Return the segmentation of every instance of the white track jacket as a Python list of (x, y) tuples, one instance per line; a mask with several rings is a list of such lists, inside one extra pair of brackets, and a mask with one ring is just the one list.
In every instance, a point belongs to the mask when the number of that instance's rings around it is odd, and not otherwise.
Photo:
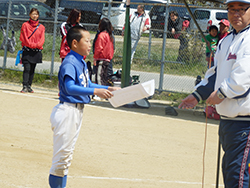
[(149, 15), (146, 13), (145, 13), (138, 17), (138, 13), (136, 12), (132, 14), (131, 13), (130, 20), (131, 34), (131, 38), (135, 39), (139, 39), (142, 33), (143, 27), (146, 26), (148, 30), (151, 26), (151, 21)]
[(195, 88), (197, 90), (192, 94), (199, 100), (204, 100), (208, 98), (211, 93), (215, 90), (219, 89), (226, 97), (220, 104), (216, 105), (216, 109), (219, 114), (223, 117), (224, 116), (231, 118), (239, 116), (250, 116), (250, 97), (249, 93), (250, 89), (250, 29), (249, 25), (239, 33), (235, 33), (235, 30), (222, 39), (218, 45), (214, 60), (216, 64), (206, 72), (205, 77)]

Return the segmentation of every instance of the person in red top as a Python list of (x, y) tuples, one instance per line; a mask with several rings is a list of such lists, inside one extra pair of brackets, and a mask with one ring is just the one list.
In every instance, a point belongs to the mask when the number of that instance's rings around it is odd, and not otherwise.
[(39, 17), (39, 12), (36, 8), (32, 8), (29, 13), (30, 19), (22, 25), (20, 34), (20, 38), (21, 44), (23, 48), (22, 59), (22, 63), (24, 68), (23, 73), (23, 89), (20, 91), (23, 93), (29, 92), (32, 93), (34, 92), (31, 88), (32, 83), (35, 71), (36, 64), (38, 63), (42, 63), (42, 55), (43, 45), (45, 41), (45, 27), (41, 24), (40, 24), (38, 19)]
[[(76, 26), (83, 26), (80, 24), (81, 16), (81, 11), (75, 8), (76, 9), (72, 9), (67, 19), (67, 21), (62, 23), (60, 27), (60, 31), (62, 39), (59, 55), (62, 60), (61, 62), (63, 61), (67, 54), (68, 53), (70, 52), (70, 49), (67, 43), (66, 38), (67, 33), (70, 28)], [(65, 43), (66, 43), (64, 47), (67, 49), (62, 49), (62, 44)], [(87, 56), (84, 56), (84, 60), (86, 57)]]
[(97, 84), (104, 85), (108, 85), (107, 70), (109, 64), (114, 54), (113, 38), (112, 34), (113, 28), (111, 23), (109, 19), (105, 18), (104, 18), (100, 21), (99, 26), (99, 30), (100, 32), (95, 42), (94, 59), (94, 64), (96, 64), (97, 69), (96, 78), (95, 76), (96, 82)]
[(219, 24), (220, 25), (219, 30), (219, 34), (218, 32), (219, 39), (217, 43), (219, 43), (220, 40), (228, 35), (229, 31), (228, 31), (230, 26), (230, 22), (228, 20), (224, 19), (222, 19)]

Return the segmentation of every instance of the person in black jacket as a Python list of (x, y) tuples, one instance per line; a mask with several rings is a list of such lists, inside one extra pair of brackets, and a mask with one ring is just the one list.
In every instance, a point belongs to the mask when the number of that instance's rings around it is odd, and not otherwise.
[(181, 18), (179, 17), (177, 12), (176, 11), (172, 11), (168, 14), (170, 15), (168, 21), (168, 28), (167, 26), (169, 33), (170, 31), (170, 37), (173, 38), (174, 38), (174, 35), (178, 33), (182, 30), (182, 22), (183, 22)]
[(184, 49), (187, 48), (188, 42), (187, 38), (186, 38), (182, 32), (182, 31), (186, 29), (183, 25), (184, 20), (183, 19), (179, 17), (178, 13), (175, 11), (171, 11), (170, 14), (168, 22), (168, 24), (167, 28), (169, 32), (169, 37), (171, 38), (175, 38), (180, 40), (179, 53), (179, 54), (176, 61), (179, 62), (185, 61), (184, 60), (185, 58)]

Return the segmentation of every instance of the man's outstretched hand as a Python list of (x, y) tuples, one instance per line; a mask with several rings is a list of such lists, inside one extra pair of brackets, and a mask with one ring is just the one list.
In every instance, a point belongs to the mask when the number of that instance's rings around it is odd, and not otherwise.
[(198, 102), (195, 97), (191, 94), (190, 95), (186, 97), (186, 98), (182, 100), (182, 102), (178, 107), (178, 108), (185, 109), (190, 109), (195, 107), (198, 103)]

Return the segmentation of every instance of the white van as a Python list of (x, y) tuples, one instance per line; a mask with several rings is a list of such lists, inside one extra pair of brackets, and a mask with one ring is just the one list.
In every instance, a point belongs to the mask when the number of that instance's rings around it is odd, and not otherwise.
[[(209, 26), (214, 25), (218, 27), (219, 30), (219, 24), (220, 20), (224, 19), (228, 19), (227, 14), (227, 10), (223, 9), (210, 9), (196, 8), (194, 12), (194, 16), (202, 31), (204, 32), (208, 32), (208, 30)], [(194, 31), (198, 30), (196, 25), (195, 24), (193, 20), (191, 20), (190, 25), (191, 30), (195, 30)]]
[[(119, 31), (121, 32), (125, 22), (126, 4), (126, 0), (113, 0), (111, 5), (110, 20), (114, 29)], [(164, 0), (131, 0), (130, 9), (130, 14), (131, 14), (137, 11), (137, 7), (139, 4), (143, 4), (145, 5), (145, 12), (148, 14), (154, 4), (153, 3), (157, 4), (167, 2)], [(108, 8), (109, 4), (107, 3), (106, 2), (102, 10), (102, 14), (101, 19), (104, 17), (108, 18)], [(150, 3), (148, 4), (144, 4), (145, 3)], [(132, 4), (135, 3), (137, 4)]]

